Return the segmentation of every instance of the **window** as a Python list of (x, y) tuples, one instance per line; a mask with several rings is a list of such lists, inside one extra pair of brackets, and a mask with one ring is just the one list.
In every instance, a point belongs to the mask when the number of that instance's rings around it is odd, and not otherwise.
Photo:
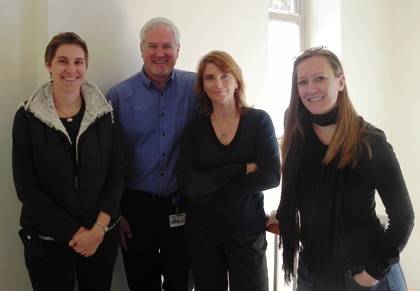
[(268, 86), (269, 102), (268, 111), (275, 125), (277, 135), (281, 136), (283, 132), (283, 114), (289, 103), (291, 84), (291, 77), (293, 66), (294, 57), (298, 55), (303, 46), (304, 32), (304, 27), (301, 0), (270, 0), (268, 30)]
[(299, 5), (298, 1), (292, 0), (270, 0), (269, 5), (269, 11), (271, 12), (283, 14), (293, 15), (297, 16), (299, 15), (299, 11), (298, 7)]
[[(268, 35), (268, 92), (269, 96), (268, 101), (264, 109), (270, 114), (274, 124), (277, 136), (281, 137), (283, 133), (283, 124), (284, 112), (289, 104), (291, 87), (291, 78), (294, 58), (297, 56), (303, 47), (304, 31), (304, 27), (303, 0), (270, 0), (269, 4)], [(285, 286), (283, 279), (281, 251), (275, 252), (278, 247), (278, 242), (275, 236), (267, 233), (267, 240), (268, 244), (267, 253), (267, 260), (269, 276), (270, 291), (285, 291), (294, 290), (295, 285)], [(265, 202), (266, 212), (270, 213), (273, 209), (277, 209), (280, 198), (280, 187), (265, 192)]]

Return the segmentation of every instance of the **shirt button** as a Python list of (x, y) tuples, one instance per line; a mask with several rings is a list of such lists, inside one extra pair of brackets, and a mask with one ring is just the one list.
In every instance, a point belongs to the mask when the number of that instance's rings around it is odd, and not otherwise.
[(162, 117), (166, 115), (165, 114), (164, 112), (161, 112), (161, 115)]
[(165, 136), (166, 135), (164, 131), (162, 134), (162, 136)]
[(165, 157), (166, 155), (166, 153), (162, 153), (162, 157)]
[(164, 173), (162, 172), (159, 174), (162, 176), (164, 176)]

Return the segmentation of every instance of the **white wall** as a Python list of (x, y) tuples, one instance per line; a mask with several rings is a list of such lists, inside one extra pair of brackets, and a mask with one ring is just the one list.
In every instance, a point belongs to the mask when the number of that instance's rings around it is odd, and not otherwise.
[(351, 97), (357, 111), (369, 121), (375, 125), (382, 128), (386, 126), (385, 122), (388, 115), (388, 107), (387, 102), (390, 91), (391, 62), (390, 57), (391, 52), (390, 48), (394, 41), (390, 36), (390, 0), (374, 0), (368, 1), (358, 0), (348, 1), (343, 1), (342, 10), (342, 58)]
[(1, 41), (0, 52), (0, 65), (1, 69), (0, 88), (0, 139), (1, 143), (0, 154), (0, 183), (1, 187), (0, 202), (0, 239), (1, 243), (0, 254), (0, 290), (29, 290), (29, 284), (23, 262), (22, 247), (17, 235), (20, 205), (17, 200), (12, 182), (11, 165), (11, 127), (13, 115), (17, 108), (18, 102), (26, 96), (37, 86), (36, 77), (37, 68), (35, 55), (34, 42), (31, 26), (33, 24), (32, 5), (30, 0), (20, 0), (12, 1), (2, 0), (0, 4), (0, 37)]
[[(420, 60), (419, 56), (420, 48), (420, 27), (419, 22), (420, 2), (413, 0), (405, 0), (397, 5), (393, 4), (389, 14), (391, 43), (391, 52), (390, 56), (391, 62), (390, 89), (387, 102), (388, 110), (386, 121), (387, 126), (390, 130), (389, 137), (399, 158), (417, 217), (420, 213), (420, 181), (419, 177), (420, 169), (420, 132), (419, 128), (420, 88), (419, 76)], [(408, 283), (416, 290), (420, 290), (420, 279), (418, 267), (420, 259), (420, 227), (415, 226), (412, 236), (402, 256), (402, 260), (405, 267)]]
[[(418, 151), (420, 145), (418, 109), (420, 105), (419, 93), (420, 87), (419, 76), (420, 60), (418, 56), (420, 48), (418, 16), (420, 11), (420, 3), (415, 0), (409, 0), (398, 2), (387, 0), (342, 0), (342, 57), (349, 87), (351, 97), (358, 112), (368, 120), (385, 131), (389, 141), (393, 146), (401, 166), (414, 208), (415, 213), (420, 213), (420, 186), (418, 175), (420, 168), (420, 155)], [(419, 228), (415, 226), (409, 242), (402, 254), (401, 258), (408, 286), (416, 290), (420, 290), (420, 278), (418, 274), (418, 263), (420, 259), (420, 253), (418, 249), (420, 243)], [(379, 212), (383, 212), (380, 206)]]
[(156, 16), (166, 16), (175, 22), (181, 33), (181, 49), (177, 67), (195, 71), (199, 58), (211, 50), (216, 49), (225, 50), (232, 54), (244, 71), (248, 90), (249, 102), (254, 103), (265, 94), (267, 32), (266, 31), (267, 13), (265, 4), (250, 0), (242, 1), (238, 0), (228, 1), (219, 0), (211, 1), (193, 1), (189, 0), (165, 1), (112, 0), (108, 1), (88, 0), (76, 0), (72, 1), (49, 1), (48, 24), (48, 36), (50, 37), (59, 32), (70, 30), (79, 33), (87, 41), (91, 54), (89, 73), (90, 78), (98, 83), (105, 92), (111, 86), (139, 70), (141, 63), (139, 44), (139, 28), (149, 19)]
[(316, 46), (324, 46), (333, 51), (340, 57), (341, 51), (341, 0), (301, 0), (306, 2), (306, 23), (305, 28), (307, 32), (304, 45), (305, 49)]

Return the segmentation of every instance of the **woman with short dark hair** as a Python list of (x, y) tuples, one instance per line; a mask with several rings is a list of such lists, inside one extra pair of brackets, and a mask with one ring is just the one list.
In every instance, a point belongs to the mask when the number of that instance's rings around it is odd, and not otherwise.
[(18, 110), (15, 116), (13, 127), (13, 175), (18, 197), (22, 204), (20, 236), (24, 244), (25, 261), (34, 290), (64, 290), (73, 291), (77, 280), (78, 290), (110, 290), (112, 275), (118, 247), (118, 232), (113, 228), (118, 221), (120, 199), (123, 189), (123, 158), (118, 129), (112, 115), (112, 108), (96, 85), (85, 80), (88, 58), (87, 44), (72, 31), (55, 35), (46, 48), (45, 57), (45, 65), (52, 79), (40, 87)]

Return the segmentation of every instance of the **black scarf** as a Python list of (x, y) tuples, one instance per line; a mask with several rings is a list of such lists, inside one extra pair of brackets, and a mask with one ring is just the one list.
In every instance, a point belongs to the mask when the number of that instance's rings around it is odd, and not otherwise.
[(310, 113), (305, 107), (304, 110), (305, 114), (307, 115), (312, 123), (322, 126), (325, 126), (335, 124), (337, 119), (338, 113), (338, 107), (334, 107), (333, 109), (328, 112), (324, 114), (314, 114)]
[[(335, 291), (344, 290), (344, 270), (342, 258), (342, 246), (341, 242), (343, 229), (341, 211), (341, 207), (344, 170), (337, 169), (338, 157), (329, 164), (323, 167), (315, 192), (315, 197), (309, 219), (311, 224), (308, 228), (311, 233), (307, 233), (308, 241), (304, 251), (305, 255), (305, 262), (312, 276), (314, 291)], [(295, 136), (292, 143), (284, 165), (281, 199), (277, 214), (279, 221), (281, 233), (281, 241), (283, 248), (283, 266), (286, 281), (290, 281), (290, 277), (294, 275), (294, 259), (299, 247), (299, 231), (298, 196), (299, 170), (304, 150), (305, 138), (300, 136)], [(300, 114), (305, 135), (306, 137), (314, 122), (323, 126), (335, 123), (338, 109), (334, 109), (324, 115), (312, 115), (305, 109)]]

